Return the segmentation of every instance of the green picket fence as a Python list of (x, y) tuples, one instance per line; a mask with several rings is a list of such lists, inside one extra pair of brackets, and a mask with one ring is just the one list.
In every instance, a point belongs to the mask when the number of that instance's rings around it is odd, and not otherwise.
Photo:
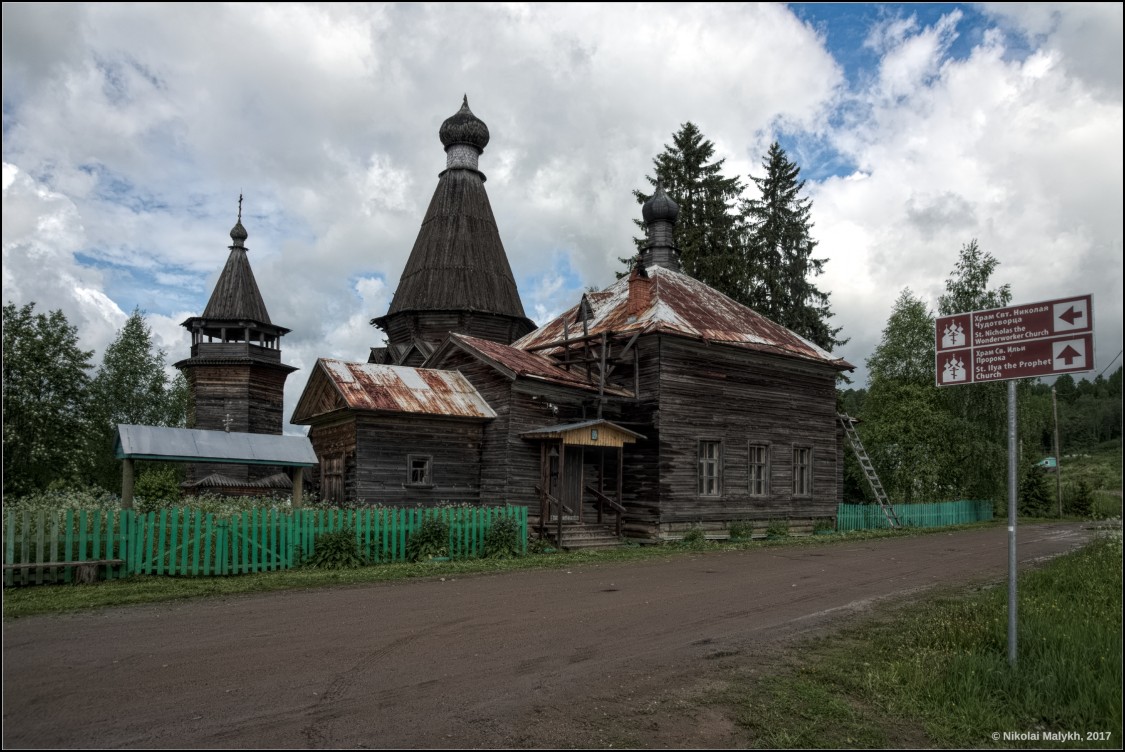
[[(126, 510), (67, 510), (51, 511), (7, 510), (4, 516), (3, 538), (4, 564), (28, 565), (49, 562), (79, 562), (121, 558), (128, 541), (133, 514)], [(4, 586), (19, 584), (40, 584), (71, 581), (73, 573), (70, 567), (38, 568), (23, 567), (19, 569), (4, 569)], [(107, 567), (106, 578), (113, 579), (126, 576), (122, 567)]]
[[(988, 501), (960, 500), (950, 502), (919, 504), (895, 504), (893, 509), (904, 527), (938, 527), (993, 520), (992, 503)], [(836, 530), (842, 531), (889, 528), (890, 524), (879, 505), (838, 504)]]
[(124, 566), (104, 567), (108, 579), (132, 575), (214, 576), (291, 569), (314, 552), (317, 535), (342, 529), (354, 530), (359, 548), (368, 561), (384, 563), (404, 561), (410, 533), (428, 519), (439, 516), (450, 526), (449, 557), (455, 559), (481, 557), (485, 535), (496, 520), (505, 517), (515, 518), (524, 552), (527, 545), (527, 508), (518, 506), (498, 508), (385, 508), (357, 510), (251, 510), (227, 517), (190, 509), (169, 509), (143, 514), (127, 510), (81, 510), (22, 512), (8, 511), (4, 520), (4, 564), (45, 564), (42, 568), (4, 569), (4, 586), (71, 581), (70, 567), (47, 567), (48, 563), (68, 563), (105, 559), (123, 559)]

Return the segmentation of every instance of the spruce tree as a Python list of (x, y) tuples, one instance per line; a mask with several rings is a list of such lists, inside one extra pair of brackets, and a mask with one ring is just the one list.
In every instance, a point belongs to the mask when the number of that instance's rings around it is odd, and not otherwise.
[[(668, 194), (678, 205), (680, 210), (675, 230), (675, 241), (678, 248), (683, 272), (698, 279), (741, 303), (748, 303), (745, 294), (745, 265), (742, 260), (738, 214), (733, 208), (743, 188), (737, 177), (725, 177), (722, 172), (725, 159), (713, 160), (715, 147), (693, 122), (685, 122), (673, 136), (672, 144), (654, 159), (654, 175), (645, 177), (653, 188), (659, 180)], [(639, 205), (648, 200), (652, 195), (635, 189), (634, 194)], [(644, 239), (637, 239), (638, 250), (643, 248)], [(643, 221), (635, 220), (636, 224), (643, 229)]]
[(812, 257), (817, 243), (811, 236), (811, 200), (801, 196), (806, 181), (799, 179), (800, 170), (775, 140), (762, 162), (765, 177), (750, 176), (759, 189), (760, 197), (743, 200), (741, 209), (746, 229), (746, 258), (744, 265), (748, 273), (747, 295), (750, 307), (829, 351), (846, 341), (837, 338), (840, 328), (833, 328), (828, 323), (831, 316), (828, 294), (819, 290), (810, 279), (822, 273), (826, 260)]

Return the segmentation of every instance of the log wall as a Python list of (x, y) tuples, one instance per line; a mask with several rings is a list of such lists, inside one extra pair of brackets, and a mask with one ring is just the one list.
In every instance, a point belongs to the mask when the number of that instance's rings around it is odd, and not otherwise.
[[(282, 431), (284, 386), (291, 369), (250, 362), (241, 363), (192, 365), (190, 361), (181, 367), (189, 389), (188, 427), (212, 430), (225, 430), (228, 415), (230, 420), (229, 431), (281, 435)], [(195, 481), (214, 472), (242, 481), (252, 481), (280, 472), (279, 467), (205, 464), (189, 464), (187, 470), (187, 481)]]
[[(661, 343), (660, 372), (660, 525), (697, 521), (832, 517), (838, 497), (839, 459), (835, 415), (835, 369), (728, 347), (664, 337)], [(698, 449), (700, 441), (720, 441), (722, 446), (721, 491), (717, 496), (700, 496), (698, 486)], [(750, 496), (748, 471), (750, 442), (769, 446), (769, 490), (765, 496)], [(812, 449), (812, 489), (808, 495), (794, 495), (794, 452), (796, 446)]]
[[(361, 414), (356, 417), (356, 471), (354, 499), (360, 503), (375, 503), (391, 505), (410, 505), (446, 502), (480, 503), (482, 427), (481, 421), (416, 415), (407, 416), (376, 414)], [(408, 475), (408, 458), (411, 454), (431, 457), (431, 483), (427, 485), (410, 485)]]

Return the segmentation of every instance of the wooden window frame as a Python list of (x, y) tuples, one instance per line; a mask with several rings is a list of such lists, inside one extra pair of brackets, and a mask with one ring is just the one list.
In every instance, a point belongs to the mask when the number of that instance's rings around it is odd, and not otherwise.
[[(812, 447), (805, 445), (793, 445), (793, 496), (803, 498), (812, 496), (813, 466), (814, 456)], [(801, 452), (807, 452), (807, 462), (803, 465), (799, 461)], [(805, 481), (805, 489), (801, 491), (801, 481)]]
[[(407, 476), (405, 486), (413, 488), (431, 488), (434, 486), (433, 479), (433, 456), (428, 454), (407, 454)], [(416, 482), (414, 479), (414, 465), (415, 461), (425, 461), (425, 475), (423, 482)]]
[[(722, 496), (723, 478), (723, 444), (722, 440), (702, 439), (697, 442), (697, 496), (704, 498), (717, 498)], [(713, 445), (717, 450), (716, 457), (704, 457), (703, 452), (706, 445)], [(705, 493), (705, 479), (714, 481), (715, 488), (714, 492)], [(714, 464), (714, 475), (704, 475), (705, 462)]]
[[(749, 496), (757, 498), (769, 497), (771, 482), (771, 446), (769, 442), (765, 442), (750, 440), (748, 444), (747, 462), (747, 472), (748, 492)], [(754, 448), (761, 448), (763, 452), (762, 463), (758, 464), (753, 461), (753, 452)], [(755, 479), (753, 473), (754, 467), (762, 467), (761, 478)], [(761, 491), (755, 491), (755, 482), (761, 482)]]

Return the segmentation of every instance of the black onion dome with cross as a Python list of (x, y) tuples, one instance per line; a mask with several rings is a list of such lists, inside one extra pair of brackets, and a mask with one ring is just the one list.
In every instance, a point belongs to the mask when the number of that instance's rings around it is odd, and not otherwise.
[(667, 194), (659, 179), (654, 194), (642, 205), (642, 215), (646, 228), (646, 243), (641, 255), (641, 261), (646, 266), (660, 266), (677, 272), (681, 271), (680, 252), (675, 246), (674, 237), (674, 228), (680, 210), (678, 205)]

